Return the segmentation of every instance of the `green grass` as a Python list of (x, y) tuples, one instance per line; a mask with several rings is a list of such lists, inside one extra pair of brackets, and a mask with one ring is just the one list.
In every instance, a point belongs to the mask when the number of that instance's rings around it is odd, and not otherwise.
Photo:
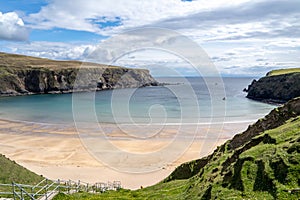
[(177, 180), (172, 182), (164, 183), (160, 183), (153, 186), (142, 189), (136, 190), (131, 190), (121, 189), (117, 191), (108, 191), (101, 194), (96, 195), (87, 193), (77, 193), (72, 195), (60, 194), (56, 196), (53, 200), (63, 200), (67, 199), (72, 200), (81, 199), (88, 200), (105, 199), (109, 199), (113, 200), (118, 199), (126, 200), (133, 199), (171, 199), (169, 200), (176, 199), (185, 199), (185, 195), (184, 191), (188, 188), (186, 188), (188, 184), (188, 180)]
[(3, 155), (0, 154), (0, 183), (11, 183), (13, 182), (25, 184), (36, 184), (45, 178), (36, 174), (19, 165), (15, 162), (7, 158)]
[[(12, 54), (0, 52), (0, 68), (3, 67), (1, 68), (8, 69), (15, 69), (21, 70), (34, 68), (37, 69), (47, 68), (48, 69), (66, 69), (73, 68), (71, 69), (82, 68), (100, 68), (111, 69), (120, 68), (119, 66), (115, 66), (102, 64), (86, 62), (76, 61), (68, 61), (54, 60), (22, 55), (16, 54)], [(136, 69), (139, 70), (144, 70), (142, 69)], [(0, 73), (1, 73), (1, 69), (0, 69)]]
[[(11, 184), (12, 182), (29, 185), (35, 185), (44, 179), (43, 177), (36, 174), (17, 164), (16, 162), (12, 161), (4, 156), (0, 154), (0, 183), (3, 184)], [(0, 186), (0, 192), (12, 192), (12, 187), (10, 186)], [(9, 195), (0, 195), (0, 197), (12, 197)]]
[(273, 76), (286, 74), (291, 73), (300, 72), (300, 68), (292, 68), (288, 69), (285, 69), (273, 70), (267, 73), (267, 76)]

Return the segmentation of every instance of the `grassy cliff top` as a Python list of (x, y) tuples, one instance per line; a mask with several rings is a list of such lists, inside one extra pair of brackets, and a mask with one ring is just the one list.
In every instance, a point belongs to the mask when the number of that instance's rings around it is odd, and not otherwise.
[(300, 72), (300, 68), (292, 68), (288, 69), (283, 69), (273, 70), (267, 73), (267, 76), (273, 76), (287, 74), (291, 73)]
[(15, 54), (11, 54), (0, 52), (0, 67), (21, 68), (19, 69), (34, 68), (46, 68), (53, 69), (74, 68), (78, 68), (82, 67), (87, 68), (120, 68), (117, 66), (113, 66), (88, 62), (74, 61), (62, 61), (52, 60), (44, 58), (42, 58), (27, 56)]

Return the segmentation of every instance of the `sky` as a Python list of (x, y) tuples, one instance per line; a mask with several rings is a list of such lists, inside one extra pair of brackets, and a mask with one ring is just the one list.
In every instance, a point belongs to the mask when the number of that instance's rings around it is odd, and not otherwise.
[[(154, 44), (175, 43), (175, 39), (158, 37), (154, 38), (151, 31), (138, 31), (128, 37), (127, 33), (133, 30), (144, 30), (150, 27), (158, 28), (165, 33), (175, 32), (179, 35), (183, 36), (194, 42), (201, 47), (222, 76), (263, 76), (269, 71), (275, 69), (300, 67), (300, 0), (162, 0), (143, 1), (139, 0), (5, 0), (0, 0), (0, 51), (62, 60), (87, 60), (91, 54), (99, 49), (97, 56), (103, 58), (94, 62), (110, 62), (114, 55), (109, 49), (109, 44), (119, 48), (137, 45), (141, 50), (129, 51), (121, 57), (117, 59), (116, 64), (128, 67), (149, 68), (154, 76), (164, 75), (164, 67), (173, 68), (185, 75), (190, 76), (195, 75), (195, 71), (188, 61), (184, 59), (182, 55), (176, 55), (159, 48), (147, 50), (148, 47)], [(173, 34), (162, 34), (166, 37)], [(119, 39), (114, 41), (115, 36)]]

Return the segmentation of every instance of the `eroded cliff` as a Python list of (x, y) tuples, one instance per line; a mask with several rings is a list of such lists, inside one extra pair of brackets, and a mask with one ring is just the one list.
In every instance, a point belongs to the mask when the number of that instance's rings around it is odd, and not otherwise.
[(247, 90), (245, 90), (249, 93), (247, 94), (247, 98), (268, 102), (282, 103), (294, 98), (300, 96), (300, 72), (294, 72), (290, 73), (275, 75), (268, 75), (269, 74), (268, 72), (267, 76), (261, 78), (257, 81), (255, 80), (249, 85)]
[(134, 69), (90, 63), (84, 63), (76, 61), (59, 61), (12, 54), (0, 53), (0, 96), (32, 94), (55, 93), (65, 93), (81, 91), (110, 89), (121, 88), (144, 87), (145, 86), (158, 85), (158, 83), (150, 74), (148, 70), (144, 69)]

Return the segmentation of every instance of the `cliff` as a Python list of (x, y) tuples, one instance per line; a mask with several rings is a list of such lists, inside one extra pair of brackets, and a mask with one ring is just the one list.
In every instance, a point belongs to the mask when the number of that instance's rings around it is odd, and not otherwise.
[(300, 74), (299, 70), (293, 69), (293, 71), (287, 70), (289, 71), (280, 70), (272, 71), (267, 74), (267, 76), (260, 78), (258, 81), (254, 80), (248, 87), (248, 89), (244, 90), (248, 92), (247, 97), (248, 98), (256, 100), (268, 102), (283, 103), (293, 98), (300, 96)]
[(154, 85), (158, 85), (158, 83), (150, 74), (148, 70), (142, 69), (132, 69), (115, 66), (111, 66), (93, 63), (74, 61), (56, 61), (47, 59), (18, 55), (12, 54), (0, 53), (0, 96), (32, 94), (55, 93), (65, 93), (81, 91), (113, 89), (118, 88), (141, 87)]

